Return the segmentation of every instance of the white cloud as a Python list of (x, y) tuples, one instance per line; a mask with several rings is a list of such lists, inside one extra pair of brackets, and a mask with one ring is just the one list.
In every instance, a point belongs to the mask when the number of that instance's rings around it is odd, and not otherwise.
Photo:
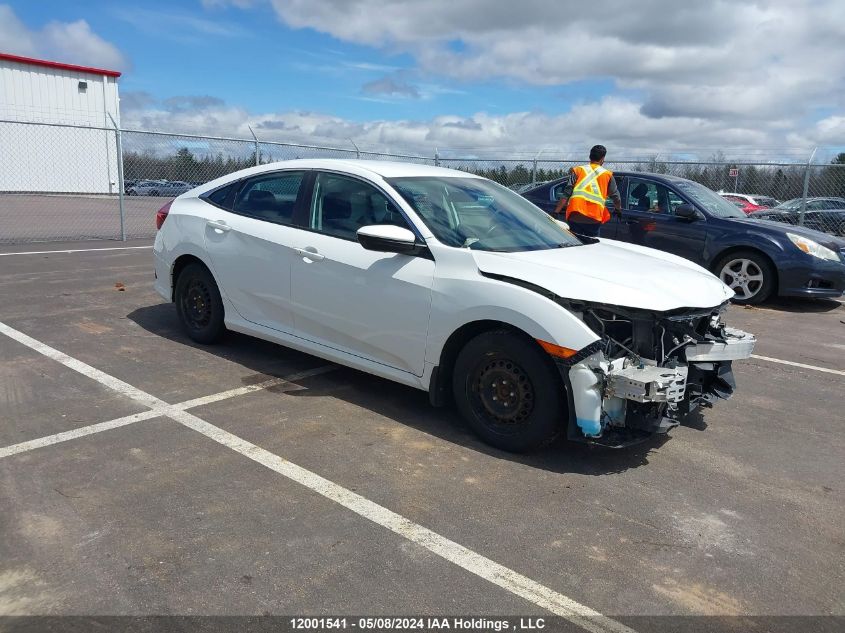
[(787, 118), (797, 123), (811, 108), (840, 107), (845, 103), (845, 47), (835, 44), (845, 39), (845, 4), (838, 0), (821, 0), (799, 4), (786, 0), (739, 2), (724, 0), (682, 3), (671, 0), (642, 0), (634, 5), (627, 0), (612, 0), (593, 4), (584, 12), (581, 5), (555, 0), (524, 0), (517, 6), (510, 3), (469, 0), (274, 0), (273, 4), (280, 19), (293, 28), (311, 28), (346, 41), (413, 55), (422, 71), (466, 81), (508, 78), (535, 85), (562, 85), (577, 80), (610, 78), (621, 88), (642, 92), (644, 113), (650, 118), (687, 117), (720, 120), (731, 126), (738, 119), (764, 122)]
[(362, 148), (378, 150), (432, 155), (437, 148), (442, 154), (508, 157), (534, 155), (539, 149), (546, 148), (544, 156), (581, 155), (593, 144), (603, 142), (614, 157), (697, 153), (705, 158), (716, 149), (767, 147), (759, 153), (770, 152), (772, 130), (727, 125), (702, 118), (650, 117), (643, 115), (638, 102), (609, 96), (597, 103), (578, 105), (568, 112), (556, 115), (533, 112), (521, 112), (499, 115), (481, 112), (469, 117), (443, 115), (426, 120), (398, 120), (352, 121), (322, 113), (304, 112), (281, 112), (253, 113), (208, 97), (178, 97), (151, 104), (147, 95), (141, 94), (136, 100), (132, 93), (124, 95), (124, 104), (133, 103), (136, 107), (125, 107), (121, 117), (125, 125), (131, 128), (250, 138), (249, 125), (262, 140), (348, 147), (350, 137)]
[(126, 69), (129, 63), (117, 47), (93, 32), (89, 24), (84, 20), (69, 22), (52, 21), (39, 30), (31, 30), (19, 20), (10, 6), (0, 4), (0, 50), (15, 54), (118, 70)]
[(29, 31), (17, 17), (11, 7), (0, 3), (0, 49), (8, 53), (26, 56), (34, 56), (37, 52), (37, 48), (35, 42), (35, 34)]

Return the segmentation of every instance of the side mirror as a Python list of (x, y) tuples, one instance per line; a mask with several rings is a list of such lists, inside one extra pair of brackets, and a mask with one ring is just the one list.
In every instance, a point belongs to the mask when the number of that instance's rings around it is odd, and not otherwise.
[(408, 229), (393, 225), (370, 225), (359, 228), (357, 232), (357, 238), (359, 242), (365, 249), (373, 251), (408, 254), (416, 254), (426, 247), (417, 243), (415, 234)]
[(675, 208), (675, 216), (681, 218), (692, 221), (700, 219), (699, 212), (691, 204), (685, 203)]

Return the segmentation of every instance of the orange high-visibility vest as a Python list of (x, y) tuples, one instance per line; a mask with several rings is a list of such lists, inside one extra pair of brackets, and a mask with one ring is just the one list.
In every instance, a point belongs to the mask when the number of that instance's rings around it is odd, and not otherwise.
[(613, 173), (599, 165), (593, 163), (588, 165), (578, 166), (573, 168), (577, 178), (573, 191), (568, 201), (566, 212), (566, 220), (570, 217), (571, 213), (575, 212), (593, 219), (602, 224), (610, 220), (610, 215), (605, 205), (610, 180)]

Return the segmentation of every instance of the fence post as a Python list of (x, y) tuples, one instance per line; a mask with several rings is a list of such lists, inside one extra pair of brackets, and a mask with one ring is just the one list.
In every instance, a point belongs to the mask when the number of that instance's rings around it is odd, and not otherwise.
[(440, 159), (439, 154), (437, 148), (435, 148), (434, 157), (434, 165), (439, 167), (440, 163)]
[(126, 241), (125, 219), (124, 198), (124, 183), (123, 160), (121, 130), (110, 113), (107, 113), (114, 127), (116, 136), (116, 153), (118, 176), (118, 189), (119, 207), (120, 229), (120, 237), (121, 241)]
[(255, 165), (258, 166), (260, 165), (259, 152), (259, 142), (252, 128), (248, 124), (248, 128), (254, 140)]
[(353, 140), (350, 138), (348, 138), (349, 142), (352, 144), (355, 149), (356, 155), (356, 159), (360, 159), (360, 150)]
[(536, 184), (536, 180), (539, 156), (545, 151), (545, 148), (541, 148), (534, 157), (532, 165), (531, 180), (532, 185)]
[(813, 158), (818, 148), (814, 148), (809, 157), (806, 165), (803, 186), (803, 192), (798, 218), (798, 226), (803, 226), (805, 217), (806, 203), (808, 194), (810, 174), (810, 169)]

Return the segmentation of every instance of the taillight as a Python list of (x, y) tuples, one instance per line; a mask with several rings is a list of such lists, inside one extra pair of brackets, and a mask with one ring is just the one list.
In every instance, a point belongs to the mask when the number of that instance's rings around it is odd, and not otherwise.
[(157, 230), (161, 229), (161, 228), (169, 213), (173, 200), (171, 200), (159, 209), (156, 214), (156, 226)]

